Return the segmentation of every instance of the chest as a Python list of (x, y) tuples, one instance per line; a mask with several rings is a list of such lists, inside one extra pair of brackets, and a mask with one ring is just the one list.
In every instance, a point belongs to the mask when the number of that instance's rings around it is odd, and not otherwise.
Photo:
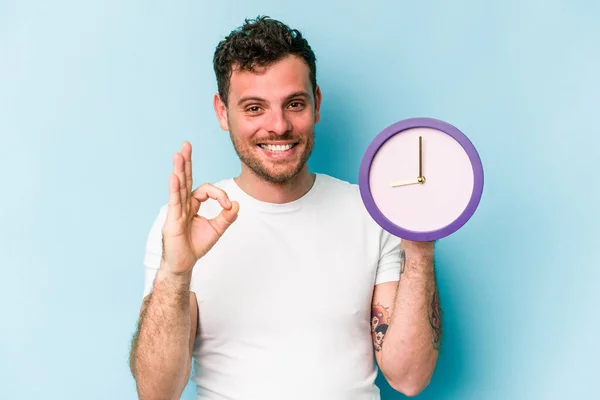
[(232, 226), (225, 237), (195, 267), (192, 287), (198, 300), (201, 330), (206, 337), (226, 337), (240, 334), (262, 336), (269, 332), (279, 335), (295, 330), (316, 329), (323, 326), (333, 326), (337, 329), (353, 329), (368, 322), (373, 288), (378, 258), (377, 245), (359, 223), (352, 224), (345, 221), (343, 229), (330, 219), (328, 225), (309, 218), (301, 222), (302, 226), (273, 223), (268, 219), (247, 220), (236, 229)]

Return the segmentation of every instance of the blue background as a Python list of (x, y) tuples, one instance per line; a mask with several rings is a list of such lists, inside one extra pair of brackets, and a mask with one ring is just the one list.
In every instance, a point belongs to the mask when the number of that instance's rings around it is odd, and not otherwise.
[[(419, 399), (588, 399), (596, 396), (600, 287), (598, 217), (599, 104), (600, 96), (600, 3), (591, 1), (353, 1), (270, 2), (266, 1), (52, 1), (0, 1), (0, 177), (2, 184), (0, 215), (1, 314), (0, 349), (0, 397), (7, 399), (136, 399), (127, 359), (142, 294), (144, 244), (150, 225), (166, 198), (172, 155), (186, 139), (193, 143), (195, 182), (212, 181), (238, 174), (239, 164), (227, 133), (219, 129), (211, 104), (216, 85), (211, 62), (215, 44), (246, 17), (267, 14), (301, 29), (316, 51), (324, 101), (312, 168), (356, 183), (361, 155), (377, 132), (400, 119), (424, 115), (449, 121), (470, 137), (480, 153), (486, 174), (484, 193), (479, 209), (463, 229), (438, 243), (438, 277), (441, 290), (445, 336), (436, 374)], [(385, 399), (403, 399), (378, 378)], [(193, 390), (188, 387), (183, 398), (192, 400)]]

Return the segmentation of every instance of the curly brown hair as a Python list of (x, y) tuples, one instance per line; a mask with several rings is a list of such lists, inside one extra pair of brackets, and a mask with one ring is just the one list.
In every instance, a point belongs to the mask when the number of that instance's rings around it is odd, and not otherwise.
[(309, 76), (314, 92), (317, 86), (316, 77), (316, 57), (308, 42), (303, 36), (299, 30), (291, 28), (282, 22), (266, 16), (259, 16), (255, 19), (245, 19), (245, 23), (234, 30), (219, 43), (214, 53), (213, 66), (216, 76), (219, 95), (224, 104), (228, 105), (228, 98), (230, 79), (234, 67), (244, 70), (252, 70), (257, 67), (265, 67), (289, 55), (294, 55), (302, 58), (307, 64), (310, 71)]

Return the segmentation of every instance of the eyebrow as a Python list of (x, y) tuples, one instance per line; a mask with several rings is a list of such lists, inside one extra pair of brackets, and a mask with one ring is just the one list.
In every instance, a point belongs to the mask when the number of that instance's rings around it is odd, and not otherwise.
[[(249, 97), (244, 97), (242, 98), (237, 102), (238, 106), (244, 103), (250, 101), (255, 101), (262, 102), (266, 101), (262, 98), (254, 96), (247, 96)], [(304, 91), (300, 91), (292, 93), (285, 98), (285, 101), (289, 101), (291, 99), (296, 97), (300, 97), (309, 98), (309, 96), (308, 92)]]

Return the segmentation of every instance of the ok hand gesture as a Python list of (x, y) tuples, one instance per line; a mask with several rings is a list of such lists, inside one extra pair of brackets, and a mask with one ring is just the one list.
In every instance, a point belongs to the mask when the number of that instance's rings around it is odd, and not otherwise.
[[(192, 180), (191, 145), (188, 141), (182, 144), (182, 150), (174, 155), (173, 162), (174, 171), (169, 178), (169, 200), (167, 217), (162, 229), (163, 241), (163, 257), (166, 263), (165, 267), (169, 272), (177, 275), (191, 273), (195, 263), (211, 249), (237, 217), (240, 205), (236, 202), (231, 203), (225, 191), (206, 183), (192, 191)], [(197, 214), (201, 204), (209, 198), (217, 200), (223, 209), (214, 219), (208, 219)]]

